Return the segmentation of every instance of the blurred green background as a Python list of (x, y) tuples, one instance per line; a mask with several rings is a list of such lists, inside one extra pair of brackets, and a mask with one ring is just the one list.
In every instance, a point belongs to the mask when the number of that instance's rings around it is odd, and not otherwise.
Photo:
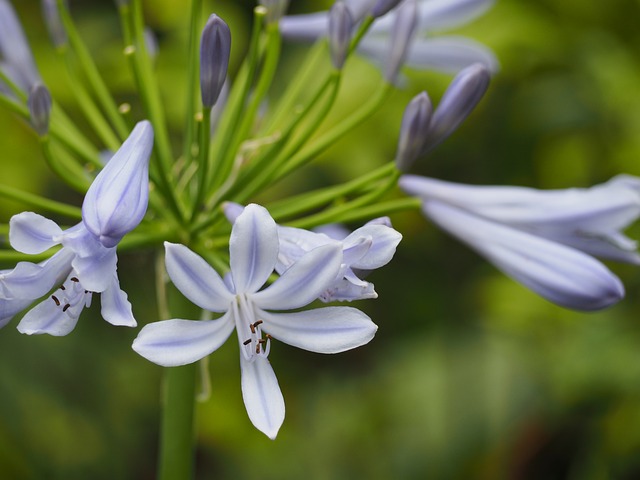
[[(276, 442), (252, 428), (241, 400), (237, 346), (232, 340), (210, 357), (212, 397), (197, 406), (197, 478), (316, 479), (640, 479), (640, 384), (639, 271), (626, 265), (611, 265), (627, 286), (628, 299), (607, 311), (581, 315), (553, 306), (497, 272), (493, 267), (413, 213), (393, 216), (394, 225), (405, 237), (392, 263), (371, 275), (380, 299), (359, 304), (380, 327), (375, 340), (365, 347), (336, 356), (321, 356), (278, 344), (270, 355), (286, 400), (287, 416)], [(414, 169), (418, 173), (459, 182), (559, 188), (597, 184), (618, 173), (640, 174), (640, 1), (611, 0), (607, 2), (501, 0), (482, 18), (459, 31), (494, 48), (502, 67), (481, 104), (461, 129)], [(84, 313), (75, 331), (67, 337), (26, 337), (15, 331), (15, 320), (0, 333), (0, 479), (152, 479), (155, 473), (161, 369), (137, 356), (129, 347), (137, 331), (113, 327), (100, 320), (94, 308)], [(405, 71), (407, 81), (380, 113), (325, 154), (293, 182), (285, 182), (264, 198), (281, 198), (302, 184), (351, 178), (393, 157), (403, 106), (424, 88), (437, 100), (451, 78), (442, 74)], [(187, 1), (146, 0), (147, 22), (158, 35), (160, 54), (156, 65), (177, 150), (183, 125)], [(32, 129), (0, 109), (1, 182), (78, 204), (82, 201), (48, 173)], [(131, 77), (121, 53), (120, 27), (112, 1), (70, 1), (79, 28), (118, 101), (135, 101)], [(69, 114), (83, 124), (64, 70), (50, 45), (36, 0), (13, 1), (23, 22), (44, 79)], [(155, 320), (151, 252), (120, 255), (120, 277), (140, 325)], [(207, 12), (216, 12), (230, 24), (233, 35), (232, 73), (236, 71), (246, 48), (252, 1), (207, 1)], [(350, 60), (336, 115), (350, 111), (374, 90), (380, 75), (366, 60)], [(287, 44), (273, 95), (285, 89), (307, 47)], [(291, 11), (306, 12), (328, 7), (331, 1), (293, 1)], [(24, 207), (3, 199), (0, 203), (2, 222)]]

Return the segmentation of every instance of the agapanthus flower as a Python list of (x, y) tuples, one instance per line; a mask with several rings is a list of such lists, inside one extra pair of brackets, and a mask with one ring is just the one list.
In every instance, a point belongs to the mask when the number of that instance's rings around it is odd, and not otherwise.
[(470, 246), (493, 263), (505, 273), (547, 299), (562, 306), (578, 310), (597, 310), (611, 305), (624, 297), (624, 289), (619, 279), (606, 267), (592, 256), (640, 265), (640, 256), (636, 251), (636, 243), (620, 231), (640, 216), (640, 178), (624, 175), (618, 176), (603, 184), (583, 189), (543, 190), (521, 187), (479, 186), (464, 185), (405, 174), (398, 183), (405, 192), (422, 198), (424, 214), (442, 228)]
[(148, 164), (153, 142), (153, 129), (148, 121), (138, 123), (129, 137), (97, 176), (87, 192), (82, 207), (82, 221), (64, 231), (53, 221), (33, 212), (24, 212), (12, 217), (10, 223), (9, 240), (14, 249), (27, 254), (38, 254), (60, 244), (62, 248), (47, 260), (38, 264), (22, 261), (12, 270), (0, 273), (0, 322), (6, 323), (10, 318), (35, 300), (50, 292), (55, 285), (61, 286), (26, 314), (17, 327), (20, 332), (30, 334), (47, 333), (53, 335), (65, 335), (73, 329), (83, 308), (90, 305), (93, 293), (101, 293), (101, 312), (104, 319), (113, 325), (136, 326), (127, 294), (119, 288), (116, 247), (122, 237), (138, 225), (146, 212), (148, 200)]
[(242, 394), (249, 418), (256, 427), (271, 438), (275, 437), (284, 419), (285, 410), (283, 397), (268, 358), (273, 339), (317, 353), (337, 353), (366, 344), (372, 339), (377, 328), (368, 316), (359, 310), (349, 307), (328, 307), (283, 313), (307, 306), (332, 284), (342, 265), (342, 250), (338, 243), (326, 244), (311, 251), (296, 262), (270, 285), (260, 290), (272, 274), (277, 263), (279, 250), (278, 227), (265, 208), (254, 204), (246, 206), (233, 225), (229, 243), (230, 259), (230, 274), (223, 279), (206, 261), (183, 245), (165, 243), (167, 272), (175, 286), (192, 302), (204, 310), (223, 314), (218, 319), (200, 321), (172, 319), (146, 325), (133, 343), (134, 350), (154, 363), (164, 366), (174, 366), (192, 363), (210, 354), (222, 345), (235, 329), (237, 333), (240, 350)]
[[(333, 225), (324, 226), (314, 231), (298, 228), (278, 225), (279, 253), (275, 269), (279, 274), (283, 273), (308, 252), (322, 245), (333, 244), (339, 245), (343, 252), (342, 265), (333, 283), (318, 297), (322, 302), (363, 300), (378, 298), (373, 284), (362, 279), (371, 271), (380, 268), (390, 262), (402, 237), (400, 233), (392, 228), (389, 217), (381, 217), (372, 220), (352, 232), (341, 226)], [(228, 201), (224, 206), (225, 215), (232, 223), (242, 211), (242, 206)]]
[[(25, 92), (29, 92), (33, 86), (42, 82), (30, 49), (18, 17), (10, 2), (6, 0), (0, 0), (0, 70)], [(0, 91), (7, 91), (7, 87), (0, 82)]]
[[(417, 5), (417, 33), (407, 45), (405, 64), (410, 68), (421, 69), (431, 69), (450, 73), (454, 73), (474, 63), (480, 63), (494, 73), (498, 68), (498, 63), (492, 51), (475, 41), (461, 36), (431, 36), (430, 32), (447, 30), (466, 24), (486, 12), (493, 4), (494, 0), (418, 0)], [(397, 8), (375, 21), (359, 45), (358, 51), (380, 65), (384, 65), (388, 58), (392, 33), (396, 25), (396, 16), (398, 12)], [(310, 14), (285, 16), (280, 21), (280, 29), (284, 37), (292, 40), (313, 41), (327, 34), (328, 28), (328, 12), (319, 12)], [(345, 2), (350, 9), (355, 22), (359, 21), (369, 12), (372, 5), (361, 0), (350, 0)]]

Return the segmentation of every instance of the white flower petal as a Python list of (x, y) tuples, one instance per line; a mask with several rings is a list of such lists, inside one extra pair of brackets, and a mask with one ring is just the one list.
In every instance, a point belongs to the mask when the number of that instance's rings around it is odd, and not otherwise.
[(338, 353), (358, 347), (367, 343), (374, 337), (377, 327), (366, 314), (357, 309), (350, 307), (324, 307), (300, 312), (286, 313), (259, 312), (259, 317), (265, 321), (262, 327), (263, 331), (272, 335), (274, 339), (305, 350), (320, 353)]
[(378, 296), (374, 289), (374, 285), (372, 283), (361, 280), (353, 275), (355, 281), (351, 281), (346, 278), (339, 279), (335, 282), (324, 292), (320, 295), (319, 299), (326, 303), (337, 301), (350, 301), (372, 299), (376, 299)]
[(276, 268), (279, 273), (283, 272), (308, 252), (320, 246), (333, 243), (331, 238), (324, 233), (311, 231), (299, 228), (291, 227), (278, 226), (279, 251), (278, 256), (278, 261)]
[(44, 295), (52, 289), (54, 285), (62, 283), (71, 270), (71, 261), (73, 258), (73, 252), (63, 248), (49, 259), (39, 264), (35, 264), (28, 262), (19, 262), (13, 270), (7, 271), (0, 273), (0, 287), (5, 298), (28, 299), (34, 300)]
[(203, 309), (216, 312), (222, 312), (228, 309), (233, 296), (217, 272), (202, 258), (183, 245), (165, 242), (166, 255), (165, 259), (167, 271), (173, 283), (189, 300)]
[(274, 270), (278, 254), (278, 236), (276, 224), (264, 207), (250, 203), (238, 217), (233, 226), (229, 243), (230, 255), (230, 264), (233, 281), (237, 293), (255, 292), (263, 285)]
[(105, 249), (91, 256), (85, 257), (77, 256), (73, 259), (72, 266), (76, 271), (79, 278), (84, 288), (89, 291), (99, 293), (103, 292), (110, 287), (114, 275), (116, 275), (117, 267), (117, 259), (116, 248)]
[(271, 285), (265, 289), (252, 295), (255, 305), (265, 309), (286, 310), (298, 308), (307, 305), (320, 296), (331, 284), (335, 280), (340, 268), (342, 257), (342, 252), (340, 244), (335, 243), (316, 248), (304, 256), (287, 270)]
[(82, 305), (79, 306), (79, 310), (72, 315), (62, 311), (62, 309), (57, 307), (51, 297), (48, 297), (41, 302), (29, 311), (21, 320), (17, 328), (19, 332), (29, 335), (38, 334), (48, 334), (54, 336), (64, 336), (71, 332), (75, 327), (77, 323), (79, 314), (82, 309)]
[[(448, 73), (456, 73), (465, 68), (477, 63), (484, 65), (492, 73), (499, 71), (499, 63), (492, 51), (485, 46), (468, 38), (455, 36), (441, 36), (433, 38), (416, 38), (409, 50), (406, 61), (407, 67), (418, 69), (432, 69)], [(366, 49), (370, 48), (368, 39)]]
[(24, 212), (14, 215), (10, 220), (10, 224), (9, 239), (12, 247), (19, 252), (30, 254), (36, 254), (41, 253), (58, 244), (59, 240), (53, 240), (58, 237), (62, 232), (59, 226), (53, 221), (33, 212)]
[(285, 412), (284, 400), (274, 372), (266, 357), (254, 357), (253, 361), (246, 360), (243, 355), (240, 355), (241, 369), (241, 384), (243, 398), (248, 415), (254, 426), (270, 438), (274, 440), (284, 420)]
[(345, 241), (345, 245), (350, 237), (369, 236), (373, 239), (372, 244), (367, 253), (356, 262), (351, 264), (352, 268), (371, 270), (384, 266), (392, 259), (398, 245), (403, 236), (397, 231), (387, 226), (379, 224), (367, 224), (353, 232)]
[(4, 327), (14, 316), (29, 306), (33, 301), (33, 299), (8, 299), (0, 298), (0, 328)]
[(132, 312), (132, 307), (127, 298), (127, 295), (120, 287), (118, 278), (114, 274), (111, 285), (101, 294), (101, 313), (103, 318), (112, 325), (121, 326), (135, 327), (137, 324)]
[(575, 249), (475, 216), (457, 208), (435, 201), (428, 201), (423, 204), (423, 212), (441, 227), (489, 259), (492, 263), (506, 274), (545, 298), (567, 308), (587, 311), (605, 308), (621, 300), (624, 295), (624, 289), (619, 279), (602, 264), (593, 258)]
[(190, 364), (197, 361), (213, 352), (225, 342), (235, 327), (229, 312), (222, 317), (216, 320), (201, 321), (177, 319), (166, 320), (153, 323), (144, 326), (132, 344), (132, 348), (140, 355), (156, 364), (167, 367)]

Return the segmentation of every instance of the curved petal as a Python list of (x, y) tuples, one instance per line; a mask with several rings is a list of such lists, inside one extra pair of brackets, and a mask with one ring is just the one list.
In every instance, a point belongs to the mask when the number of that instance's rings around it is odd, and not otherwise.
[(101, 313), (103, 318), (112, 325), (121, 326), (135, 327), (137, 324), (132, 312), (132, 307), (127, 298), (127, 294), (120, 288), (118, 277), (114, 275), (110, 286), (101, 293)]
[(144, 326), (132, 344), (132, 348), (143, 357), (159, 365), (167, 367), (190, 364), (197, 361), (213, 352), (225, 342), (235, 327), (229, 312), (219, 319), (215, 320), (202, 321), (175, 319), (156, 322)]
[(493, 6), (496, 0), (431, 0), (422, 2), (419, 9), (419, 28), (425, 30), (442, 30), (455, 28), (466, 24), (480, 16)]
[(485, 46), (468, 38), (455, 36), (442, 36), (434, 38), (416, 38), (408, 53), (406, 61), (406, 66), (417, 69), (433, 69), (447, 73), (456, 73), (463, 69), (476, 63), (484, 65), (492, 74), (499, 70), (499, 63), (492, 51)]
[(366, 314), (357, 309), (350, 307), (325, 307), (300, 312), (286, 313), (259, 312), (259, 317), (265, 321), (262, 327), (263, 331), (270, 334), (273, 338), (293, 346), (306, 350), (318, 353), (337, 353), (352, 349), (368, 343), (375, 335), (377, 327)]
[(44, 295), (52, 289), (54, 285), (62, 283), (71, 270), (71, 262), (73, 258), (73, 253), (68, 250), (63, 248), (49, 259), (39, 264), (35, 264), (28, 262), (19, 262), (14, 269), (6, 272), (0, 273), (0, 287), (5, 298), (28, 299), (34, 300)]
[(92, 292), (101, 293), (110, 287), (114, 275), (116, 275), (117, 267), (117, 259), (116, 248), (105, 249), (100, 253), (92, 256), (84, 257), (76, 256), (72, 262), (72, 266), (76, 271), (81, 282), (84, 288)]
[(276, 269), (278, 273), (282, 273), (308, 252), (322, 245), (332, 243), (330, 237), (323, 232), (315, 232), (299, 228), (278, 226), (278, 234), (279, 244), (278, 261), (276, 265)]
[(331, 244), (319, 247), (309, 252), (287, 270), (271, 285), (265, 289), (252, 295), (253, 302), (260, 308), (266, 309), (287, 310), (303, 307), (319, 297), (335, 280), (338, 274), (342, 260), (342, 252), (340, 244)]
[(60, 243), (57, 239), (62, 233), (61, 228), (53, 221), (33, 212), (23, 212), (13, 216), (10, 220), (9, 240), (12, 247), (17, 251), (28, 254), (36, 254), (41, 253)]
[(621, 300), (625, 294), (621, 281), (603, 265), (592, 257), (572, 248), (481, 218), (454, 207), (435, 201), (428, 201), (423, 204), (423, 211), (427, 217), (485, 257), (506, 274), (550, 301), (567, 308), (587, 311), (605, 308)]
[(0, 298), (0, 328), (6, 326), (9, 321), (17, 314), (29, 306), (33, 301), (33, 299), (8, 299)]
[(54, 336), (64, 336), (71, 332), (76, 326), (83, 305), (81, 304), (75, 308), (72, 316), (68, 310), (65, 312), (54, 304), (50, 296), (33, 308), (23, 317), (17, 327), (18, 331), (24, 334), (30, 335), (37, 334), (48, 334)]
[(223, 312), (228, 310), (230, 303), (233, 299), (233, 295), (215, 270), (202, 258), (183, 245), (165, 242), (165, 249), (166, 255), (165, 259), (167, 272), (175, 286), (192, 302), (203, 309), (216, 312)]
[(317, 13), (298, 15), (291, 15), (282, 17), (279, 22), (279, 30), (282, 36), (288, 39), (312, 41), (327, 34), (328, 30), (328, 16), (327, 12), (319, 12)]
[(356, 236), (347, 237), (343, 243), (343, 258), (342, 263), (345, 265), (350, 266), (364, 257), (373, 244), (373, 238), (369, 235), (358, 235)]
[(246, 360), (243, 355), (240, 355), (241, 369), (241, 384), (243, 398), (248, 415), (254, 426), (273, 440), (276, 436), (284, 420), (285, 410), (284, 400), (274, 372), (266, 357), (254, 357), (253, 361)]
[(371, 270), (385, 265), (392, 259), (398, 245), (402, 238), (402, 235), (394, 229), (384, 225), (379, 225), (372, 224), (366, 225), (354, 231), (350, 236), (345, 239), (345, 244), (351, 235), (355, 237), (362, 236), (370, 236), (373, 240), (372, 244), (367, 253), (356, 262), (352, 263), (350, 267), (361, 269)]
[(346, 278), (339, 279), (335, 282), (324, 292), (318, 298), (323, 302), (327, 303), (335, 301), (348, 301), (372, 299), (376, 299), (378, 295), (375, 291), (372, 283), (361, 280), (354, 276), (358, 281), (356, 282), (350, 281)]
[(231, 272), (237, 293), (251, 293), (256, 291), (263, 285), (274, 270), (277, 259), (279, 247), (276, 223), (264, 207), (250, 203), (238, 217), (233, 225), (229, 243)]

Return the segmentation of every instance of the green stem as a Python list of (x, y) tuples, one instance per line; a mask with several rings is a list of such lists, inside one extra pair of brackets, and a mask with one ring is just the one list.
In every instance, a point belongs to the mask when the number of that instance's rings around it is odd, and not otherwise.
[(59, 214), (71, 218), (78, 219), (82, 219), (82, 212), (80, 208), (45, 198), (38, 195), (32, 194), (10, 186), (0, 184), (0, 196), (22, 202), (32, 207), (35, 207), (50, 212)]
[(195, 218), (201, 207), (206, 194), (208, 167), (210, 141), (211, 119), (211, 107), (204, 107), (202, 114), (203, 115), (201, 128), (200, 129), (200, 143), (198, 155), (199, 162), (198, 179), (198, 183), (195, 200), (193, 204), (192, 216), (192, 220)]
[(185, 138), (183, 156), (188, 164), (193, 155), (191, 153), (193, 145), (195, 132), (195, 117), (198, 101), (197, 101), (199, 66), (199, 59), (198, 55), (199, 49), (199, 35), (201, 31), (202, 7), (202, 0), (192, 0), (191, 7), (190, 27), (189, 32), (188, 57), (187, 70), (188, 68), (187, 85), (187, 101)]
[(91, 183), (87, 176), (86, 172), (70, 157), (61, 149), (53, 153), (48, 137), (41, 137), (41, 143), (46, 162), (55, 174), (65, 182), (69, 186), (82, 194), (86, 193)]

